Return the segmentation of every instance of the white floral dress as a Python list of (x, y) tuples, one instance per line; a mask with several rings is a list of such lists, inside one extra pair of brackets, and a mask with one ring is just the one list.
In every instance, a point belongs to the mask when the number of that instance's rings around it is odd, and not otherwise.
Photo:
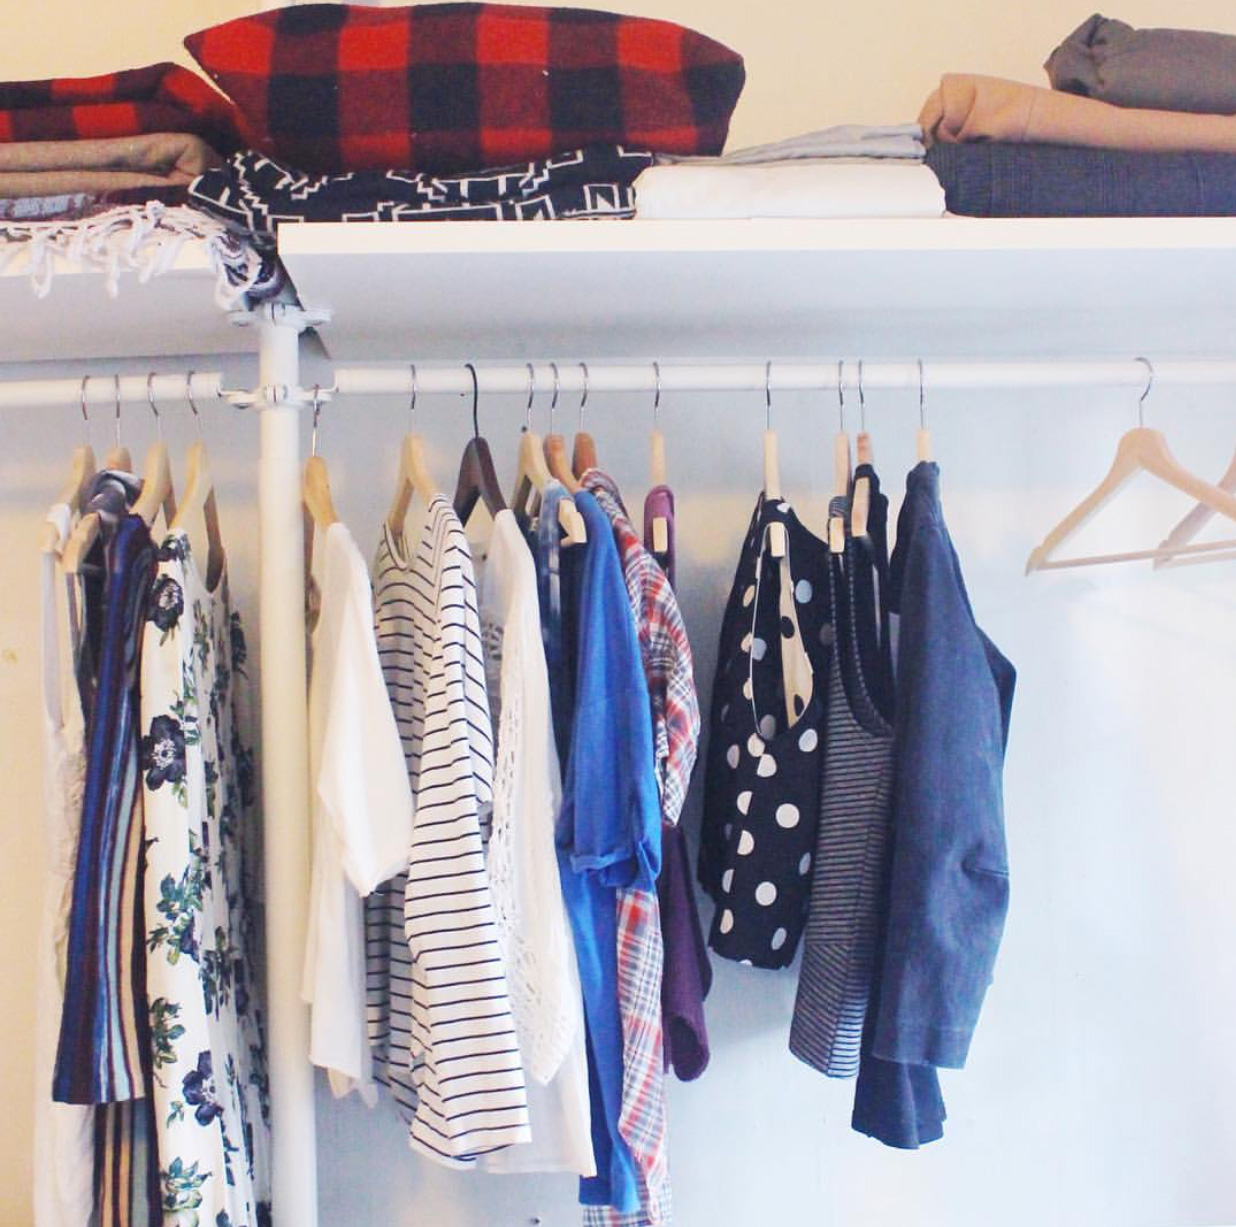
[(146, 962), (155, 1117), (164, 1227), (256, 1227), (270, 1222), (269, 1193), (267, 1079), (260, 1013), (262, 968), (259, 918), (253, 907), (258, 866), (253, 757), (242, 738), (245, 644), (237, 615), (230, 612), (225, 576), (209, 591), (195, 565), (187, 536), (173, 531), (158, 551), (158, 568), (148, 604), (141, 663), (141, 760), (147, 847), (145, 883)]

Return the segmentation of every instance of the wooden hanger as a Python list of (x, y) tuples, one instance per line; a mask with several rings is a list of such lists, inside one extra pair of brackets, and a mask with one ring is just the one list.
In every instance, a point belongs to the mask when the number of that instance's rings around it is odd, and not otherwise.
[(933, 452), (931, 435), (926, 425), (923, 365), (922, 360), (918, 359), (920, 425), (916, 437), (916, 457), (919, 462), (930, 462), (933, 458)]
[[(870, 477), (864, 474), (855, 479), (851, 501), (850, 524), (851, 534), (855, 539), (864, 540), (868, 537), (871, 487)], [(863, 364), (860, 358), (858, 365), (858, 391), (860, 407), (860, 431), (857, 436), (857, 460), (859, 466), (874, 464), (874, 453), (870, 436), (866, 429), (865, 410), (865, 399), (862, 376)]]
[[(763, 437), (763, 492), (766, 500), (781, 500), (781, 488), (777, 437), (771, 426), (771, 376), (772, 360), (766, 363), (765, 393), (766, 397), (766, 427)], [(773, 557), (780, 558), (785, 556), (788, 548), (785, 527), (778, 522), (769, 526), (768, 536), (770, 552)]]
[[(852, 478), (852, 457), (849, 437), (845, 430), (844, 417), (844, 358), (838, 361), (838, 384), (839, 416), (838, 431), (834, 437), (834, 485), (833, 494), (834, 498), (848, 499)], [(836, 555), (843, 554), (845, 549), (845, 524), (843, 515), (834, 515), (829, 517), (828, 536), (830, 553)]]
[[(402, 540), (409, 506), (415, 494), (426, 504), (440, 493), (439, 489), (429, 470), (423, 436), (411, 429), (403, 439), (400, 450), (400, 461), (396, 492), (386, 518), (387, 528), (398, 540)], [(417, 397), (417, 379), (415, 364), (411, 366), (412, 388), (409, 413), (414, 423)]]
[[(104, 458), (104, 468), (132, 472), (133, 466), (130, 450), (121, 443), (121, 404), (119, 375), (114, 375), (115, 417), (115, 442)], [(82, 380), (83, 397), (86, 383), (89, 375)]]
[(488, 443), (479, 433), (478, 407), (479, 403), (479, 384), (475, 368), (471, 363), (466, 363), (473, 385), (473, 402), (472, 411), (474, 434), (464, 449), (454, 499), (454, 509), (461, 523), (466, 525), (478, 503), (482, 503), (491, 516), (506, 508)]
[(590, 469), (598, 467), (597, 455), (595, 441), (590, 433), (583, 431), (584, 410), (587, 402), (589, 378), (587, 364), (581, 361), (583, 384), (579, 409), (579, 428), (575, 434), (571, 468), (577, 479)]
[[(656, 383), (653, 409), (654, 413), (654, 424), (650, 440), (650, 471), (651, 483), (654, 488), (666, 485), (666, 457), (664, 437), (659, 425), (660, 418), (661, 378), (659, 363), (653, 361)], [(652, 521), (652, 546), (654, 553), (663, 555), (669, 550), (669, 530), (668, 519), (664, 516), (655, 516)]]
[(543, 450), (548, 467), (553, 476), (573, 494), (578, 493), (582, 488), (573, 471), (567, 455), (565, 437), (553, 431), (553, 420), (559, 393), (559, 374), (557, 364), (551, 361), (554, 382), (553, 393), (550, 408), (550, 433), (545, 437)]
[[(188, 525), (201, 519), (205, 526), (207, 541), (205, 581), (208, 588), (213, 588), (221, 575), (225, 559), (218, 514), (214, 483), (204, 439), (199, 438), (188, 450), (185, 463), (186, 483), (184, 498), (170, 525), (170, 531), (188, 531)], [(192, 396), (191, 383), (194, 372), (186, 374), (185, 395), (201, 432), (200, 414)]]
[(141, 492), (132, 509), (134, 513), (140, 515), (149, 528), (153, 526), (156, 517), (162, 509), (165, 525), (170, 528), (176, 516), (176, 506), (169, 453), (162, 439), (161, 418), (152, 396), (153, 373), (149, 373), (147, 381), (147, 394), (151, 410), (156, 422), (158, 437), (147, 452)]
[(1058, 548), (1071, 538), (1139, 472), (1145, 471), (1196, 499), (1214, 512), (1236, 521), (1236, 497), (1210, 484), (1181, 466), (1172, 455), (1161, 432), (1140, 426), (1130, 430), (1120, 439), (1114, 461), (1108, 473), (1096, 489), (1052, 530), (1030, 556), (1026, 565), (1026, 573), (1039, 570), (1086, 566), (1173, 556), (1180, 553), (1201, 553), (1233, 549), (1233, 541), (1184, 546), (1174, 550), (1148, 549), (1062, 560), (1053, 557)]
[(324, 531), (338, 521), (332, 498), (327, 467), (324, 460), (318, 455), (318, 426), (320, 415), (320, 386), (315, 384), (313, 391), (313, 411), (311, 441), (311, 454), (305, 465), (302, 486), (302, 496), (305, 509), (317, 529)]
[[(529, 374), (529, 397), (526, 412), (526, 422), (520, 436), (515, 487), (511, 503), (518, 521), (525, 530), (531, 524), (534, 512), (543, 497), (546, 486), (553, 477), (546, 461), (544, 441), (531, 429), (531, 412), (534, 394), (534, 369), (531, 363), (526, 363)], [(570, 496), (559, 500), (557, 506), (557, 520), (563, 533), (562, 544), (573, 545), (587, 543), (586, 524)]]
[[(1180, 550), (1192, 541), (1216, 514), (1213, 508), (1199, 501), (1179, 522), (1159, 545), (1159, 550), (1164, 552), (1163, 556), (1155, 558), (1152, 565), (1155, 569), (1204, 561), (1212, 561), (1210, 557), (1196, 556), (1178, 557)], [(1236, 492), (1236, 454), (1216, 484), (1218, 488), (1229, 494)], [(1235, 540), (1227, 545), (1236, 546)]]
[[(71, 459), (70, 474), (56, 502), (68, 507), (73, 514), (80, 513), (88, 486), (95, 473), (95, 458), (93, 450), (88, 443), (74, 449)], [(40, 536), (40, 548), (43, 553), (59, 552), (61, 544), (59, 533), (54, 523), (43, 523)]]

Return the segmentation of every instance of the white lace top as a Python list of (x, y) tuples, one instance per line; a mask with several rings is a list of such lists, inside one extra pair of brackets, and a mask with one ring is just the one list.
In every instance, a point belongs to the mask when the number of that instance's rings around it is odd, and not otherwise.
[(487, 864), (500, 941), (508, 970), (510, 998), (528, 1082), (532, 1143), (486, 1156), (485, 1167), (498, 1172), (563, 1171), (594, 1175), (581, 995), (575, 953), (562, 896), (554, 839), (554, 824), (560, 799), (560, 771), (551, 730), (548, 688), (534, 563), (512, 512), (504, 509), (495, 516), (486, 557), (474, 556), (490, 703), (497, 730), (492, 827), (488, 847)]

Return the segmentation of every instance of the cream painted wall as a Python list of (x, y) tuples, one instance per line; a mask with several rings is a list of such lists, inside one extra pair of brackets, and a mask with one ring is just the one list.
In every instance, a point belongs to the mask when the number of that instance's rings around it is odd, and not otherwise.
[[(994, 5), (985, 0), (955, 0), (928, 8), (911, 0), (879, 0), (827, 5), (798, 0), (619, 0), (584, 5), (650, 15), (690, 25), (743, 53), (749, 78), (732, 127), (731, 143), (737, 146), (840, 122), (899, 122), (915, 118), (923, 99), (943, 71), (975, 71), (1046, 83), (1040, 64), (1059, 40), (1095, 10), (1090, 0), (1041, 0), (1040, 4)], [(239, 0), (173, 0), (155, 5), (128, 3), (103, 6), (84, 0), (45, 0), (31, 16), (10, 21), (0, 45), (0, 79), (28, 79), (67, 73), (86, 74), (168, 58), (190, 62), (180, 43), (186, 33), (264, 6)], [(1174, 25), (1236, 32), (1236, 10), (1225, 0), (1130, 0), (1110, 12), (1136, 25)]]
[[(1157, 577), (1139, 569), (1023, 581), (1020, 564), (1037, 534), (1101, 472), (1132, 411), (1126, 396), (960, 396), (931, 403), (949, 513), (980, 619), (1021, 670), (1007, 778), (1015, 898), (1004, 950), (969, 1069), (946, 1080), (951, 1116), (947, 1141), (916, 1156), (890, 1153), (848, 1131), (849, 1088), (813, 1076), (784, 1051), (794, 980), (721, 965), (710, 1007), (715, 1061), (702, 1082), (669, 1092), (679, 1227), (761, 1227), (802, 1222), (837, 1227), (1187, 1227), (1236, 1222), (1236, 1073), (1230, 1055), (1231, 1018), (1236, 1017), (1236, 901), (1230, 888), (1236, 829), (1229, 820), (1236, 770), (1231, 750), (1234, 591), (1226, 570), (1200, 567)], [(1083, 3), (1000, 6), (957, 0), (946, 8), (871, 1), (836, 12), (815, 4), (662, 2), (655, 14), (693, 24), (745, 52), (750, 79), (733, 134), (739, 144), (839, 121), (910, 118), (939, 72), (970, 68), (1036, 80), (1045, 53), (1091, 10)], [(0, 1104), (0, 1227), (28, 1227), (34, 935), (41, 892), (35, 528), (79, 433), (75, 410), (5, 415), (0, 462), (0, 849)], [(411, 1159), (393, 1119), (320, 1098), (322, 1227), (511, 1227), (536, 1221), (559, 1227), (578, 1222), (568, 1180), (470, 1181)], [(663, 414), (680, 502), (683, 600), (705, 684), (733, 557), (756, 483), (752, 406), (737, 399), (683, 398)], [(181, 34), (244, 9), (230, 0), (116, 8), (48, 0), (8, 22), (0, 48), (0, 78), (95, 72), (176, 55)], [(373, 404), (364, 435), (323, 426), (341, 511), (369, 550), (384, 496), (403, 411)], [(209, 424), (237, 599), (254, 627), (256, 430), (248, 417)], [(1186, 463), (1218, 473), (1230, 453), (1234, 414), (1222, 393), (1161, 392), (1149, 404)], [(788, 490), (817, 525), (825, 504), (816, 464), (823, 442), (817, 404), (788, 397), (778, 408)], [(593, 418), (603, 460), (639, 496), (646, 462), (639, 404), (614, 401)], [(881, 466), (895, 500), (911, 456), (913, 406), (890, 396), (868, 398)], [(1236, 31), (1236, 15), (1226, 3), (1126, 3), (1120, 14), (1140, 24), (1183, 24)], [(463, 439), (452, 407), (424, 409), (437, 469), (445, 480)], [(521, 407), (496, 406), (491, 434), (502, 463), (510, 463)], [(172, 422), (168, 436), (178, 456), (193, 435), (184, 421)], [(1150, 534), (1176, 510), (1164, 504), (1140, 524)], [(151, 435), (140, 419), (126, 426), (139, 449)]]

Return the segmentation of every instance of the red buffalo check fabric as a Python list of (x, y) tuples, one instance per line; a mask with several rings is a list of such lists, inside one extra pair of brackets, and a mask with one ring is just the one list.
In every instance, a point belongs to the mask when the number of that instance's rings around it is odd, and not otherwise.
[(322, 173), (391, 168), (447, 173), (540, 158), (590, 144), (627, 144), (663, 153), (719, 154), (745, 77), (741, 57), (711, 39), (676, 24), (591, 10), (482, 3), (442, 3), (393, 8), (304, 3), (244, 17), (198, 32), (184, 40), (189, 52), (240, 108), (256, 149), (305, 171)]
[[(618, 993), (623, 1033), (624, 1083), (619, 1129), (637, 1164), (641, 1179), (641, 1209), (627, 1215), (606, 1207), (585, 1207), (584, 1227), (659, 1227), (672, 1219), (664, 1097), (664, 1045), (662, 1008), (663, 940), (656, 892), (622, 889), (618, 901)], [(691, 650), (678, 604), (668, 577), (646, 548), (627, 516), (617, 485), (602, 470), (590, 469), (580, 481), (595, 497), (613, 525), (648, 686), (663, 820), (677, 823), (696, 758), (701, 724)]]
[(124, 137), (156, 133), (190, 133), (198, 136), (219, 153), (226, 155), (241, 147), (236, 112), (231, 103), (194, 72), (168, 61), (142, 68), (83, 78), (64, 78), (0, 84), (0, 142), (31, 142)]

